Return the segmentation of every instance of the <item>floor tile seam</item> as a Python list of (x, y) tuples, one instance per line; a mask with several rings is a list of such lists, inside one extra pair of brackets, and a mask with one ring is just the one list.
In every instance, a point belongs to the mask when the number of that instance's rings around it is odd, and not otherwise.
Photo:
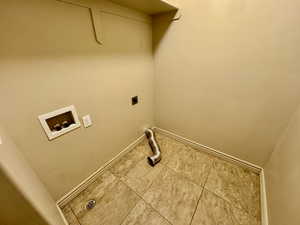
[(181, 174), (172, 168), (167, 165), (163, 165), (166, 167), (175, 173), (177, 173), (175, 174), (182, 178), (197, 186), (198, 187), (202, 188), (203, 190), (204, 188), (204, 186), (202, 185), (200, 185), (193, 181), (189, 178), (184, 175)]
[[(142, 195), (138, 193), (134, 190), (128, 185), (123, 181), (120, 181), (125, 185), (131, 190), (139, 197), (141, 198), (140, 200), (144, 201), (146, 205), (147, 205), (153, 210), (157, 213), (169, 223), (171, 224), (169, 225), (173, 225), (169, 220), (162, 215), (161, 215), (159, 211), (158, 211), (154, 208), (153, 208), (151, 204), (146, 201), (143, 196), (143, 195)], [(147, 191), (146, 190), (144, 194), (150, 189), (150, 186)], [(132, 208), (131, 212), (133, 210)], [(127, 218), (126, 216), (125, 220)], [(137, 204), (134, 206), (135, 207)]]
[[(122, 225), (127, 218), (128, 218), (130, 214), (134, 209), (137, 205), (140, 200), (138, 201), (137, 201), (133, 207), (131, 207), (133, 208), (129, 210), (129, 211), (124, 218), (120, 223), (119, 225)], [(126, 186), (128, 187), (127, 184)], [(140, 197), (139, 195), (138, 197)]]
[[(241, 205), (241, 208), (238, 207), (233, 205), (233, 203), (219, 195), (213, 191), (212, 191), (207, 187), (206, 186), (206, 185), (208, 181), (209, 177), (208, 175), (206, 182), (205, 181), (205, 186), (203, 188), (208, 191), (214, 194), (228, 203), (233, 207), (234, 207), (243, 211), (249, 215), (252, 216), (245, 207)], [(211, 173), (212, 169), (213, 171), (213, 165), (214, 165), (213, 163), (209, 173)], [(219, 159), (216, 160), (223, 161), (225, 160)]]
[(215, 195), (219, 198), (230, 204), (231, 204), (233, 203), (228, 200), (224, 198), (218, 194), (211, 190), (206, 187), (204, 187), (204, 191), (205, 190)]
[[(227, 202), (231, 204), (233, 204), (233, 203), (226, 199), (221, 196), (208, 188), (206, 185), (208, 180), (207, 180), (204, 187), (205, 189), (221, 198)], [(245, 211), (246, 213), (252, 216), (248, 211), (243, 205), (242, 203), (241, 205), (241, 210)], [(240, 209), (239, 207), (235, 206), (233, 207)], [(217, 159), (220, 161), (222, 161), (222, 159)], [(213, 167), (210, 169), (213, 170)], [(211, 174), (211, 171), (210, 172)], [(209, 180), (209, 177), (208, 178)]]
[(76, 219), (76, 221), (77, 221), (79, 225), (81, 225), (81, 224), (79, 220), (73, 210), (71, 206), (69, 206), (72, 213)]
[[(114, 186), (118, 184), (119, 182), (125, 184), (127, 188), (128, 187), (131, 191), (132, 190), (129, 186), (124, 183), (120, 178), (112, 173), (113, 172), (111, 172), (113, 176), (115, 176), (116, 180), (116, 184)], [(70, 204), (69, 206), (76, 219), (79, 224), (80, 225), (81, 225), (81, 224), (78, 218), (74, 212), (73, 208), (72, 208)], [(124, 221), (123, 219), (121, 224), (120, 222), (120, 225), (122, 224), (129, 214), (129, 212), (124, 219)], [(136, 203), (130, 211), (131, 212), (133, 208), (138, 204)], [(133, 192), (136, 194), (138, 193)], [(140, 197), (139, 194), (138, 197)]]
[[(73, 210), (72, 204), (69, 203), (68, 205), (70, 208), (72, 212), (76, 218), (76, 219), (80, 220), (77, 218), (77, 216), (74, 209)], [(80, 193), (81, 193), (81, 192), (80, 191)], [(75, 199), (75, 198), (74, 197), (74, 199)]]
[(129, 211), (125, 217), (124, 218), (119, 225), (122, 225), (123, 223), (128, 217), (133, 210), (137, 205), (140, 200), (143, 200), (141, 196), (128, 185), (122, 180), (121, 181), (121, 176), (120, 178), (118, 177), (116, 178), (120, 181), (117, 181), (121, 183), (124, 185), (128, 188), (140, 198), (135, 204)]
[(214, 164), (215, 160), (216, 159), (212, 159), (211, 166), (209, 170), (208, 174), (204, 183), (203, 188), (206, 188), (206, 185), (208, 181), (210, 175), (213, 169)]
[[(223, 198), (217, 194), (211, 191), (206, 188), (204, 188), (203, 191), (204, 193), (204, 190), (209, 192), (214, 195), (218, 198), (222, 200), (227, 204), (228, 204), (230, 211), (232, 215), (231, 214), (231, 219), (238, 224), (240, 224), (235, 217), (235, 215), (233, 211), (233, 207), (234, 208), (241, 210), (243, 209), (240, 209), (236, 207), (230, 202)], [(246, 212), (243, 210), (245, 213), (248, 213)]]
[(230, 207), (243, 211), (243, 212), (252, 217), (253, 217), (250, 213), (246, 212), (248, 211), (246, 210), (242, 207), (242, 208), (235, 206), (233, 203), (226, 199), (221, 196), (213, 191), (212, 191), (205, 187), (204, 189), (203, 187), (203, 192), (204, 190), (209, 192), (216, 196), (224, 201), (228, 204), (230, 205)]
[(164, 219), (171, 225), (172, 225), (174, 224), (170, 222), (172, 221), (170, 221), (157, 210), (149, 203), (147, 202), (142, 198), (142, 201), (146, 202), (144, 203), (146, 204), (155, 212)]
[(203, 187), (202, 190), (198, 200), (195, 208), (192, 216), (189, 224), (190, 225), (192, 224), (193, 220), (198, 208), (198, 206), (203, 195), (204, 189)]
[[(144, 195), (149, 189), (150, 191), (150, 189), (153, 185), (155, 181), (156, 180), (153, 180), (150, 185), (144, 192)], [(157, 175), (158, 178), (164, 171), (162, 167), (162, 170), (160, 171), (159, 172)], [(167, 165), (162, 165), (165, 166)]]

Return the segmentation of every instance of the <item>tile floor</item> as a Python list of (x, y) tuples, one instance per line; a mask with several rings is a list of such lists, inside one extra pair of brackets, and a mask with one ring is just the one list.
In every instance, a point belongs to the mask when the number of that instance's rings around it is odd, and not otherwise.
[[(104, 172), (97, 180), (64, 207), (63, 211), (70, 225), (260, 225), (260, 181), (258, 175), (247, 170), (201, 152), (158, 133), (157, 139), (162, 151), (162, 160), (156, 167), (150, 167), (147, 163), (146, 157), (151, 154), (151, 150), (146, 140), (124, 156), (111, 167)], [(86, 202), (92, 199), (96, 200), (96, 206), (90, 210), (85, 209)]]

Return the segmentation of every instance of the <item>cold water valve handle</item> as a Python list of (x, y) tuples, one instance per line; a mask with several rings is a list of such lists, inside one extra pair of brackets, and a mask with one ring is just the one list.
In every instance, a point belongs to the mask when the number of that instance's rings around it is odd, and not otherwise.
[(152, 150), (153, 154), (154, 155), (150, 156), (147, 158), (149, 163), (151, 166), (155, 166), (161, 159), (161, 153), (160, 148), (157, 142), (156, 143), (155, 135), (152, 129), (148, 128), (146, 130), (145, 128), (145, 133), (148, 140), (148, 142)]

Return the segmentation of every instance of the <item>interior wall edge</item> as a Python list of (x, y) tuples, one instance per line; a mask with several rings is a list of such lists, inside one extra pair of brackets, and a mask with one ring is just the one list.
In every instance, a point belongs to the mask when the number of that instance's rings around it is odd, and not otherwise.
[(265, 168), (267, 166), (271, 159), (274, 152), (281, 147), (282, 144), (288, 131), (291, 127), (292, 126), (292, 122), (296, 116), (298, 112), (298, 110), (300, 106), (300, 104), (298, 104), (294, 111), (289, 118), (289, 119), (282, 131), (278, 138), (276, 143), (275, 144), (273, 149), (270, 153), (268, 158), (262, 167)]
[(56, 203), (59, 208), (64, 206), (74, 198), (90, 184), (96, 180), (103, 172), (106, 169), (113, 165), (114, 161), (115, 162), (128, 152), (133, 149), (140, 143), (144, 140), (145, 136), (144, 133), (143, 135), (139, 137), (131, 143), (116, 155), (110, 160), (108, 161), (102, 166), (85, 179), (60, 198)]
[[(34, 212), (32, 216), (33, 216), (32, 221), (37, 220), (35, 219), (42, 220), (49, 225), (62, 225), (63, 221), (61, 215), (57, 211), (55, 206), (55, 202), (48, 191), (44, 185), (41, 181), (36, 173), (29, 163), (24, 155), (15, 144), (13, 140), (6, 132), (1, 126), (0, 129), (0, 173), (6, 177), (7, 182), (9, 182), (11, 187), (14, 187), (14, 193), (16, 193), (16, 196), (22, 196), (18, 198), (24, 201), (16, 202), (12, 204), (19, 205), (20, 209), (25, 211), (27, 213), (21, 214), (23, 216), (28, 214), (29, 217), (30, 212)], [(13, 216), (17, 221), (19, 216), (16, 216), (15, 211)], [(25, 224), (31, 224), (29, 220)], [(34, 214), (39, 215), (34, 217)]]
[(154, 38), (160, 41), (155, 47), (156, 85), (157, 100), (156, 105), (156, 117), (157, 125), (176, 132), (197, 141), (223, 150), (227, 153), (231, 154), (263, 166), (268, 160), (281, 133), (299, 101), (299, 75), (300, 68), (295, 60), (299, 50), (297, 43), (299, 38), (299, 32), (292, 32), (297, 25), (298, 11), (298, 3), (292, 1), (289, 6), (278, 1), (267, 1), (235, 2), (221, 4), (211, 1), (203, 1), (192, 0), (180, 2), (180, 9), (183, 13), (183, 17), (175, 23), (166, 24), (163, 16), (154, 18), (155, 27)]
[(299, 212), (300, 202), (298, 197), (300, 185), (299, 181), (300, 177), (299, 155), (299, 148), (300, 140), (299, 142), (300, 128), (300, 104), (292, 117), (287, 127), (282, 134), (267, 164), (264, 166), (266, 182), (266, 190), (268, 203), (269, 221), (275, 225), (284, 224), (287, 218), (289, 218), (289, 224), (299, 224), (300, 218)]

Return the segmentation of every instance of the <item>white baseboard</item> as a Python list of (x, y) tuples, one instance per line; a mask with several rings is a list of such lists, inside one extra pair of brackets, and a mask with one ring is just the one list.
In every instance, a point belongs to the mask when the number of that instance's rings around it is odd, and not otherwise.
[(262, 221), (262, 225), (267, 225), (269, 224), (268, 217), (267, 197), (266, 190), (266, 184), (264, 170), (263, 168), (260, 174), (260, 179), (261, 191), (260, 189), (261, 197), (261, 207)]
[(60, 199), (56, 202), (57, 206), (60, 208), (64, 206), (73, 199), (82, 191), (87, 188), (89, 184), (93, 183), (104, 171), (106, 169), (110, 167), (111, 165), (125, 154), (135, 148), (138, 144), (142, 142), (146, 135), (142, 135), (123, 150), (118, 154), (98, 169), (88, 177), (66, 194)]
[[(180, 136), (171, 132), (157, 127), (152, 128), (157, 132), (163, 134), (184, 144), (188, 145), (198, 150), (202, 151), (230, 162), (248, 169), (260, 175), (260, 183), (261, 205), (262, 221), (262, 225), (268, 225), (268, 219), (267, 200), (265, 184), (265, 180), (264, 171), (262, 167), (256, 165), (251, 163), (244, 160), (239, 159), (235, 157), (210, 147), (200, 144), (196, 142)], [(142, 135), (112, 159), (106, 163), (78, 185), (60, 199), (57, 203), (58, 208), (63, 217), (62, 212), (60, 208), (64, 206), (74, 198), (90, 184), (96, 180), (102, 173), (106, 169), (110, 167), (114, 162), (120, 158), (125, 154), (137, 146), (145, 137), (145, 135)], [(65, 219), (66, 225), (68, 225), (67, 221)]]
[(267, 200), (265, 183), (265, 179), (264, 172), (263, 168), (259, 166), (254, 164), (227, 154), (215, 149), (196, 142), (183, 137), (166, 130), (156, 127), (154, 127), (155, 131), (159, 133), (163, 134), (184, 144), (188, 145), (196, 149), (207, 153), (232, 163), (243, 167), (248, 169), (260, 175), (260, 183), (261, 205), (261, 215), (262, 225), (268, 225), (268, 219)]
[(66, 220), (65, 216), (62, 211), (61, 207), (57, 204), (56, 205), (57, 209), (59, 213), (62, 218), (65, 225), (70, 225), (68, 221)]
[(190, 146), (196, 149), (207, 153), (214, 156), (221, 158), (226, 161), (233, 163), (248, 169), (258, 174), (262, 171), (262, 167), (259, 166), (241, 159), (235, 157), (225, 153), (221, 151), (196, 142), (183, 137), (166, 130), (156, 127), (153, 128), (159, 133), (163, 134), (182, 143)]

